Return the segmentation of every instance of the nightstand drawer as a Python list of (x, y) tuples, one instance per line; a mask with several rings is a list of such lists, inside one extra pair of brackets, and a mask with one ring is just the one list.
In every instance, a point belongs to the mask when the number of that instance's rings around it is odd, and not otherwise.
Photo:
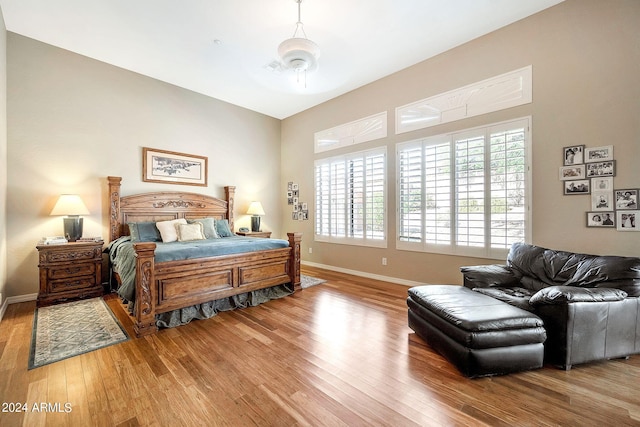
[(53, 280), (49, 281), (50, 292), (53, 293), (60, 293), (60, 292), (77, 290), (85, 288), (95, 288), (95, 277), (91, 276), (86, 276), (84, 277), (75, 277), (67, 279), (63, 279)]
[(40, 263), (56, 263), (89, 260), (93, 260), (100, 257), (101, 252), (101, 248), (89, 248), (79, 249), (69, 248), (69, 250), (47, 251), (42, 251), (40, 254)]
[(62, 267), (48, 268), (48, 277), (51, 279), (60, 279), (72, 277), (85, 276), (94, 276), (96, 269), (96, 265), (93, 263), (85, 263), (81, 264), (70, 264), (66, 266)]

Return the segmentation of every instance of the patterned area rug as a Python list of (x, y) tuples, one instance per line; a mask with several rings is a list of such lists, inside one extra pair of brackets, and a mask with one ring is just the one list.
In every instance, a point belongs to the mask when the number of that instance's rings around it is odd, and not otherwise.
[(326, 282), (326, 280), (321, 279), (310, 276), (305, 275), (301, 275), (301, 287), (302, 289), (317, 285)]
[(91, 299), (37, 308), (35, 313), (29, 361), (29, 370), (38, 367), (115, 344), (128, 340), (128, 336), (107, 305), (100, 297)]

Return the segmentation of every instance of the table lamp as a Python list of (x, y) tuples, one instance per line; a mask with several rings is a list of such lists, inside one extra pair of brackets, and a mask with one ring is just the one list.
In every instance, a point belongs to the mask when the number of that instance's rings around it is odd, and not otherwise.
[(68, 215), (63, 219), (64, 225), (64, 234), (68, 241), (74, 242), (83, 235), (83, 219), (79, 215), (87, 215), (90, 213), (82, 200), (78, 195), (68, 194), (61, 194), (51, 213), (52, 216), (59, 215)]
[(260, 231), (260, 215), (266, 215), (260, 202), (254, 201), (250, 205), (249, 210), (248, 208), (247, 214), (252, 215), (251, 222), (251, 227), (253, 232)]

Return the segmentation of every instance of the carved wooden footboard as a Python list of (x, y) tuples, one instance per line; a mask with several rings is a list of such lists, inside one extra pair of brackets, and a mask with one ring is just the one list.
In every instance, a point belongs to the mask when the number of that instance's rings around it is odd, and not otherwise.
[[(157, 329), (155, 315), (161, 313), (280, 284), (292, 283), (296, 290), (300, 285), (300, 246), (302, 233), (287, 233), (289, 244), (286, 248), (187, 260), (154, 263), (155, 242), (134, 243), (136, 258), (136, 278), (135, 331), (138, 336), (154, 333)], [(110, 201), (110, 241), (128, 234), (127, 222), (160, 221), (180, 218), (191, 219), (206, 217), (228, 220), (233, 231), (233, 209), (234, 187), (225, 187), (226, 201), (204, 195), (181, 192), (169, 192), (149, 193), (120, 197), (121, 177), (108, 177)]]

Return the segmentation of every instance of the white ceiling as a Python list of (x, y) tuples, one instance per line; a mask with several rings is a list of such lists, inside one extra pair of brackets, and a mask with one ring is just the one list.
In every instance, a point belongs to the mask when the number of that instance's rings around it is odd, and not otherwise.
[(264, 67), (275, 60), (279, 43), (293, 35), (297, 18), (297, 3), (292, 0), (0, 0), (7, 30), (274, 117), (282, 119), (424, 60), (561, 2), (555, 0), (303, 0), (301, 17), (307, 36), (320, 46), (319, 70), (307, 76), (307, 87), (296, 83), (293, 72), (274, 73)]

